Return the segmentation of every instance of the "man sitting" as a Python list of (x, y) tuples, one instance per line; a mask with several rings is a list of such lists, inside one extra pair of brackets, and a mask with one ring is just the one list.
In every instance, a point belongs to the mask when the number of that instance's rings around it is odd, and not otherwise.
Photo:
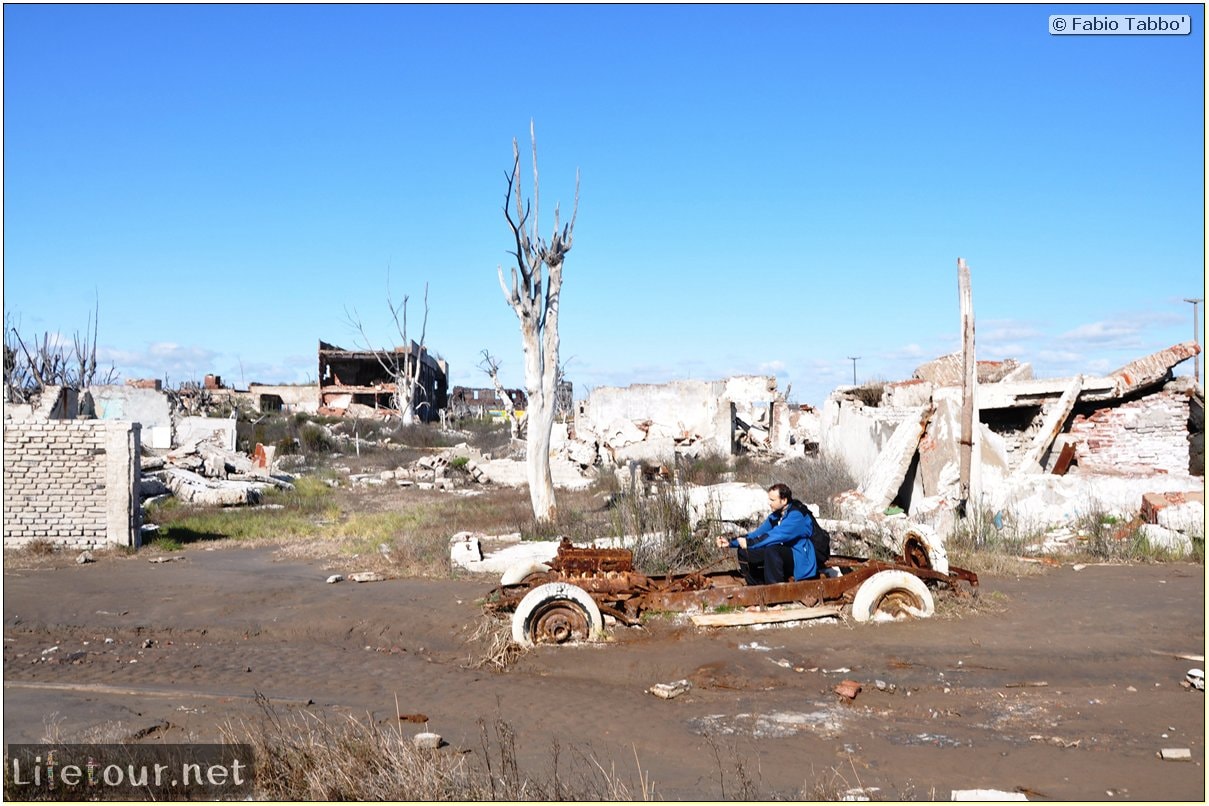
[(816, 576), (818, 572), (814, 547), (811, 540), (814, 519), (803, 512), (804, 506), (794, 501), (790, 488), (781, 482), (768, 487), (768, 497), (772, 511), (759, 527), (746, 535), (729, 540), (719, 535), (716, 541), (719, 548), (736, 547), (739, 566), (748, 585), (755, 585), (804, 580)]

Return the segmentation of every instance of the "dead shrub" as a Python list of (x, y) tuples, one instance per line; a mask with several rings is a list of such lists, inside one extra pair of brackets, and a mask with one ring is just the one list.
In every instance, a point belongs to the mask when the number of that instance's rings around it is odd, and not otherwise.
[(512, 639), (511, 619), (503, 619), (484, 613), (468, 641), (471, 647), (471, 652), (464, 664), (464, 668), (485, 669), (502, 672), (512, 666), (527, 650)]
[(837, 494), (857, 488), (857, 483), (841, 459), (826, 454), (816, 456), (799, 458), (762, 467), (756, 482), (767, 488), (771, 484), (779, 482), (787, 484), (799, 500), (811, 504), (817, 504), (820, 509), (820, 517), (833, 518), (839, 515), (831, 502)]
[[(626, 780), (591, 754), (572, 752), (570, 765), (561, 770), (557, 744), (553, 750), (553, 769), (548, 775), (534, 775), (520, 766), (514, 730), (506, 721), (498, 719), (489, 727), (485, 720), (479, 719), (481, 754), (450, 749), (427, 750), (416, 747), (400, 715), (385, 725), (349, 716), (331, 720), (305, 711), (283, 718), (260, 692), (255, 695), (262, 714), (257, 720), (229, 723), (221, 730), (226, 742), (251, 744), (256, 760), (253, 775), (253, 799), (285, 801), (459, 801), (636, 800)], [(648, 800), (655, 793), (639, 767), (638, 795)]]
[(849, 393), (866, 406), (873, 407), (879, 406), (887, 383), (885, 380), (871, 380), (862, 385), (851, 390)]
[(30, 541), (23, 546), (22, 550), (31, 556), (42, 557), (54, 555), (58, 550), (56, 546), (50, 541), (43, 538), (37, 538)]

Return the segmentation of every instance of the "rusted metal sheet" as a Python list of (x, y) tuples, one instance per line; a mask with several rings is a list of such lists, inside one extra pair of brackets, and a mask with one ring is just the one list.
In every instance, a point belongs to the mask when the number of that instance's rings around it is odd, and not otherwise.
[(1075, 457), (1076, 448), (1074, 442), (1069, 442), (1064, 444), (1054, 465), (1051, 472), (1053, 475), (1064, 476), (1068, 471)]
[(560, 544), (555, 559), (550, 563), (551, 568), (568, 575), (586, 575), (613, 572), (629, 572), (633, 570), (632, 551), (624, 549), (576, 548), (565, 537)]

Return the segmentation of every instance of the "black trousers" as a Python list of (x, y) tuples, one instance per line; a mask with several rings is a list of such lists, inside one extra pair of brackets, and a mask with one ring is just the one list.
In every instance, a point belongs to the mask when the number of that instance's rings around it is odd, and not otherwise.
[(785, 582), (792, 579), (794, 566), (791, 546), (783, 544), (776, 544), (770, 546), (752, 549), (739, 548), (737, 552), (738, 564), (748, 586)]

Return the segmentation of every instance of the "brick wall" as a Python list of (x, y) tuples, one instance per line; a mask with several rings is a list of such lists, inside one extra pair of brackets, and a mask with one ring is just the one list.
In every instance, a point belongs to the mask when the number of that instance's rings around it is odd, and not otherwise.
[(38, 539), (69, 548), (93, 548), (108, 544), (139, 546), (141, 512), (138, 496), (140, 426), (135, 422), (92, 420), (37, 420), (5, 423), (3, 481), (4, 525), (3, 546), (16, 548)]
[(1189, 426), (1190, 408), (1188, 394), (1178, 391), (1161, 391), (1114, 405), (1106, 405), (1094, 411), (1078, 413), (1074, 416), (1069, 433), (1076, 446), (1076, 460), (1081, 470), (1108, 471), (1131, 471), (1146, 468), (1181, 474), (1189, 472), (1190, 458)]

